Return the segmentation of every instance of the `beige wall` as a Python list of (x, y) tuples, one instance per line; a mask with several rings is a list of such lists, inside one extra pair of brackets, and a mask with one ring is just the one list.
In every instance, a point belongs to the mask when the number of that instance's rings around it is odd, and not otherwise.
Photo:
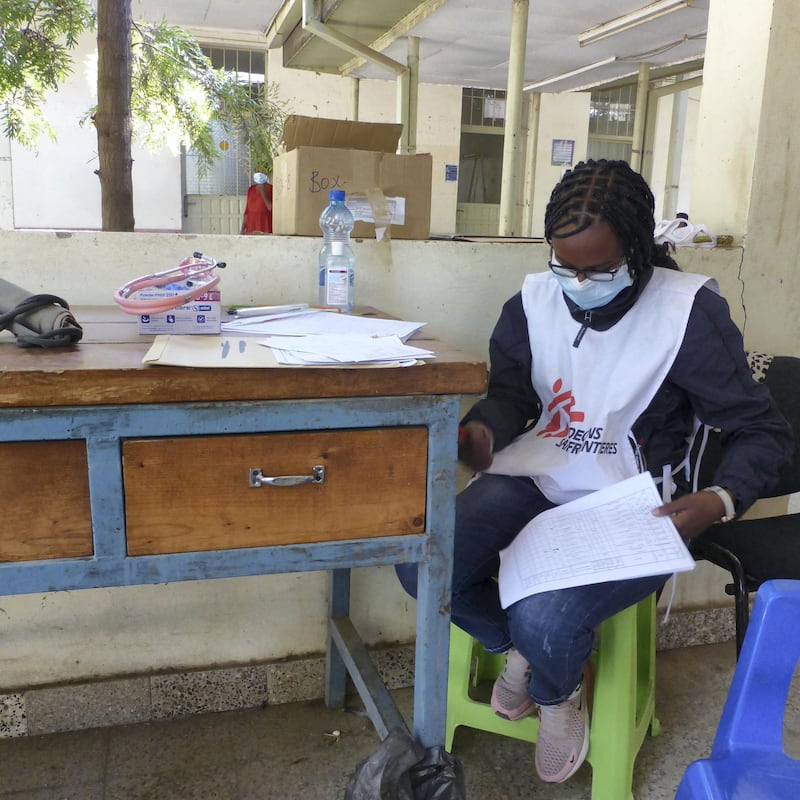
[[(323, 650), (325, 638), (326, 574), (310, 573), (175, 584), (3, 597), (0, 618), (0, 690), (147, 671), (208, 667), (270, 659)], [(268, 303), (314, 301), (318, 239), (306, 237), (189, 236), (166, 234), (0, 232), (0, 276), (33, 292), (44, 291), (61, 295), (73, 305), (110, 304), (114, 289), (135, 275), (167, 267), (196, 249), (229, 263), (220, 286), (226, 303)], [(518, 290), (526, 272), (544, 270), (549, 248), (540, 244), (460, 243), (445, 241), (355, 241), (357, 302), (382, 308), (406, 319), (429, 322), (427, 330), (478, 357), (487, 358), (488, 338), (503, 302)], [(402, 593), (390, 567), (356, 570), (353, 589), (353, 618), (368, 643), (411, 640), (414, 632), (414, 603)], [(739, 321), (743, 318), (737, 274), (742, 250), (681, 251), (678, 258), (686, 268), (718, 276)], [(710, 567), (703, 566), (679, 580), (674, 608), (726, 604), (720, 573), (709, 578)], [(747, 308), (751, 321), (770, 317), (770, 304)], [(775, 330), (776, 349), (792, 353), (786, 331)]]
[(559, 180), (565, 168), (551, 165), (552, 143), (554, 139), (575, 140), (574, 164), (586, 158), (587, 148), (590, 93), (583, 92), (563, 95), (541, 94), (540, 118), (536, 154), (535, 173), (536, 177), (533, 196), (531, 236), (543, 237), (545, 208), (553, 187)]

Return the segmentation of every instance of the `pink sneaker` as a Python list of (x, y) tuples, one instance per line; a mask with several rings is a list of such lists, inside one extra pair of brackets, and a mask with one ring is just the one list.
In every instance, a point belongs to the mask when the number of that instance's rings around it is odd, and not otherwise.
[(513, 646), (506, 654), (506, 664), (503, 671), (494, 682), (491, 698), (491, 706), (497, 715), (508, 720), (516, 720), (524, 717), (535, 711), (535, 704), (528, 694), (528, 684), (530, 673), (530, 666), (524, 658)]
[(575, 773), (585, 760), (589, 746), (589, 716), (581, 683), (567, 700), (559, 704), (539, 707), (540, 724), (535, 747), (535, 767), (540, 778), (547, 782), (560, 783), (565, 781)]

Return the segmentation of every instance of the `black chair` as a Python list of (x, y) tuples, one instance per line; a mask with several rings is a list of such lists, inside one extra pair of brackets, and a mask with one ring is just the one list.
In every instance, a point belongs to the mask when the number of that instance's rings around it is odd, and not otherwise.
[[(713, 526), (703, 534), (690, 542), (689, 549), (695, 559), (708, 561), (730, 572), (733, 583), (726, 585), (726, 592), (734, 597), (737, 659), (741, 649), (750, 616), (749, 595), (769, 579), (800, 579), (800, 512), (758, 519), (737, 520)], [(787, 356), (765, 356), (761, 354), (748, 354), (755, 379), (766, 383), (778, 407), (791, 425), (797, 446), (791, 463), (783, 472), (778, 486), (765, 497), (777, 498), (800, 491), (800, 358)], [(695, 485), (701, 488), (714, 483), (713, 474), (721, 452), (718, 430), (706, 429), (696, 440), (691, 457)], [(704, 432), (708, 436), (704, 447), (700, 446)]]

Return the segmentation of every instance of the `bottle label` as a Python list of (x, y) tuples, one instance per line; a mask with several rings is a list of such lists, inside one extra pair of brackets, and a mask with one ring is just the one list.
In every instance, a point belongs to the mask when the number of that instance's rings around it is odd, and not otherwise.
[(346, 267), (343, 268), (327, 268), (325, 285), (326, 295), (325, 305), (345, 307), (348, 305), (348, 292), (349, 286), (348, 271)]

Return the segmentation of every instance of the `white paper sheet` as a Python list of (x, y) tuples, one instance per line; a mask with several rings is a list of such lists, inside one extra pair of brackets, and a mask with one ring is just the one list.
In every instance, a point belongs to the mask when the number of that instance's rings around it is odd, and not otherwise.
[(291, 316), (260, 321), (256, 318), (246, 318), (222, 324), (222, 332), (274, 335), (295, 335), (328, 334), (368, 336), (387, 336), (396, 335), (404, 342), (427, 323), (385, 319), (380, 318), (312, 310), (308, 313), (295, 313)]
[(294, 336), (271, 336), (261, 340), (260, 343), (272, 349), (280, 363), (300, 363), (315, 364), (336, 363), (355, 364), (375, 362), (398, 362), (435, 357), (432, 351), (404, 344), (397, 336), (371, 337), (328, 334), (324, 335)]
[(669, 517), (654, 517), (651, 512), (662, 500), (650, 474), (643, 473), (614, 485), (544, 512), (527, 524), (508, 547), (500, 553), (499, 588), (501, 604), (504, 608), (525, 597), (539, 592), (606, 581), (693, 570), (695, 562)]

